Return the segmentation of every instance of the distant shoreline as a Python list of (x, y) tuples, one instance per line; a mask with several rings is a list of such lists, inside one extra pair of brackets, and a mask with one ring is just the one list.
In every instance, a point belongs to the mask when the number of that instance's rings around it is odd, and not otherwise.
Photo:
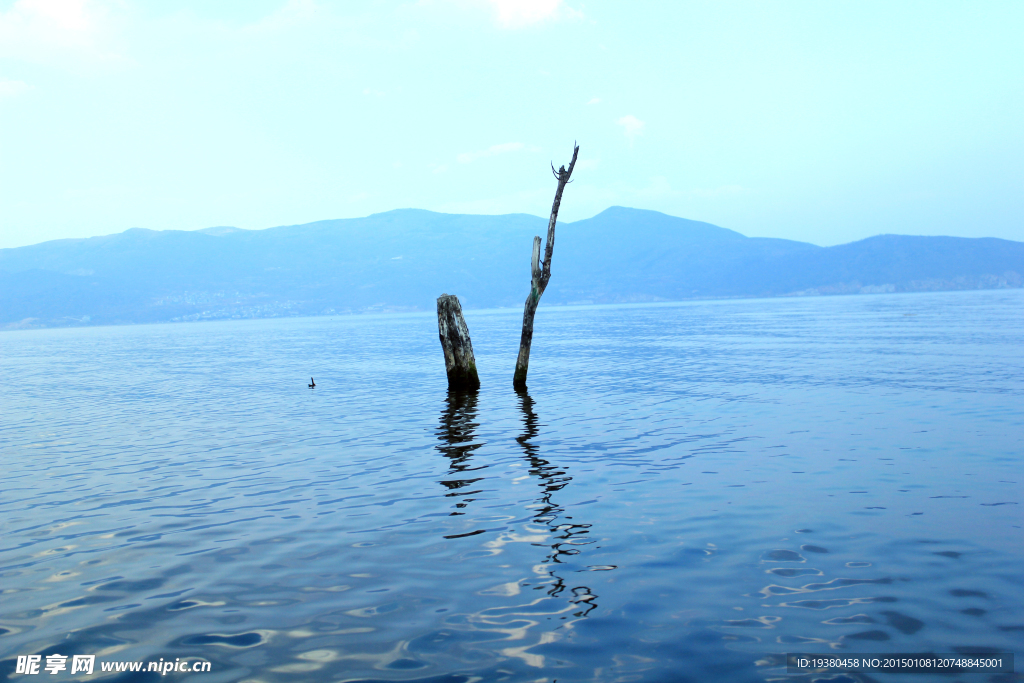
[[(433, 310), (436, 297), (444, 291), (458, 296), (464, 309), (521, 308), (529, 285), (532, 239), (546, 232), (547, 221), (524, 213), (499, 216), (444, 214), (410, 209), (377, 214), (366, 218), (326, 221), (263, 230), (163, 231), (132, 230), (100, 238), (60, 241), (0, 251), (0, 329), (286, 317)], [(749, 237), (719, 226), (640, 209), (611, 207), (590, 219), (557, 225), (551, 280), (544, 296), (544, 305), (595, 304), (1014, 288), (1024, 287), (1024, 243), (999, 239), (881, 235), (831, 248), (783, 239)]]
[[(759, 296), (704, 297), (678, 300), (586, 303), (580, 302), (542, 304), (539, 310), (553, 310), (610, 309), (630, 307), (672, 307), (693, 304), (722, 302), (726, 303), (751, 301), (822, 299), (846, 297), (877, 296), (881, 297), (909, 295), (981, 293), (1024, 290), (1024, 286), (984, 288), (882, 292), (864, 292)], [(93, 324), (37, 325), (20, 326), (16, 324), (0, 325), (0, 332), (8, 332), (77, 329), (93, 329), (113, 327), (133, 327), (203, 323), (246, 322), (293, 320), (317, 320), (327, 318), (344, 318), (349, 319), (383, 317), (433, 317), (436, 311), (425, 309), (413, 310), (370, 310), (324, 314), (256, 317), (214, 317), (183, 321), (158, 320), (154, 321), (97, 323)], [(465, 312), (474, 316), (483, 315), (508, 314), (521, 315), (521, 308), (511, 307), (465, 308)]]

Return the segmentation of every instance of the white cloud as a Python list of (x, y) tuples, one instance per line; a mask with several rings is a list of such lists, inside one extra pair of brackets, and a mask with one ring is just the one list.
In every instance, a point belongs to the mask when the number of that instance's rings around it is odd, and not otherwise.
[(261, 19), (250, 27), (258, 31), (267, 31), (272, 32), (306, 25), (313, 21), (322, 21), (326, 19), (323, 7), (313, 0), (287, 0), (284, 4)]
[(456, 160), (460, 163), (471, 163), (479, 159), (489, 157), (498, 154), (523, 150), (525, 147), (521, 142), (513, 142), (494, 145), (484, 150), (468, 153), (459, 154)]
[(77, 32), (86, 32), (92, 27), (92, 21), (89, 17), (85, 0), (18, 0), (10, 10), (10, 14), (17, 14), (31, 21), (40, 21), (48, 23), (61, 30)]
[(593, 97), (585, 104), (589, 105), (593, 105), (597, 104), (601, 102), (601, 99), (598, 97)]
[(0, 12), (0, 57), (43, 63), (61, 62), (78, 67), (83, 56), (106, 59), (114, 56), (103, 37), (108, 28), (105, 24), (111, 12), (101, 0), (17, 0), (6, 11)]
[(740, 195), (749, 193), (750, 190), (739, 185), (726, 185), (714, 188), (697, 188), (689, 190), (687, 194), (695, 198), (712, 200), (717, 199), (726, 199)]
[(498, 24), (506, 28), (519, 28), (544, 21), (568, 18), (578, 19), (583, 17), (583, 12), (570, 7), (562, 0), (487, 0), (488, 4), (492, 7)]
[(624, 128), (624, 132), (631, 145), (636, 137), (642, 135), (646, 123), (631, 114), (629, 114), (619, 119), (616, 123)]
[(547, 21), (555, 21), (563, 19), (580, 19), (584, 17), (583, 12), (568, 6), (564, 0), (416, 0), (416, 7), (438, 8), (446, 6), (455, 8), (459, 11), (477, 13), (481, 8), (490, 9), (495, 23), (504, 28), (515, 29)]
[(0, 97), (14, 97), (29, 89), (31, 86), (20, 80), (8, 80), (0, 80)]
[[(469, 200), (444, 202), (427, 208), (444, 213), (458, 213), (495, 215), (526, 212), (535, 215), (547, 217), (550, 211), (551, 203), (551, 191), (545, 182), (544, 187), (533, 190), (521, 191), (513, 193)], [(525, 254), (529, 255), (529, 241), (527, 241)]]

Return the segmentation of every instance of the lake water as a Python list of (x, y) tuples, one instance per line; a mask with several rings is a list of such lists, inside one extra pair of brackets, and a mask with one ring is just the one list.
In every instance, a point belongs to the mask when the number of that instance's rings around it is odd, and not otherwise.
[[(785, 670), (784, 653), (1024, 652), (1024, 541), (1021, 488), (1024, 467), (1024, 290), (540, 309), (526, 395), (510, 387), (522, 311), (466, 312), (484, 386), (477, 396), (448, 395), (434, 315), (396, 315), (27, 331), (0, 334), (0, 680), (36, 680), (14, 672), (17, 655), (96, 654), (98, 660), (210, 660), (212, 673), (169, 677), (211, 683), (222, 681), (737, 681), (812, 680)], [(814, 680), (929, 680), (934, 678), (873, 673)], [(942, 680), (1022, 680), (1021, 674), (971, 674)], [(122, 675), (117, 680), (156, 680), (155, 674)]]

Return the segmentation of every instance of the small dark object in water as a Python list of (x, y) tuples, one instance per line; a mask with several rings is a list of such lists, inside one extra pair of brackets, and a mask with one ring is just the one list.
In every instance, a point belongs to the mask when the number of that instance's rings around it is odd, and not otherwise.
[(311, 383), (309, 384), (308, 385), (309, 388), (315, 388), (316, 384), (315, 385), (315, 381), (311, 376)]

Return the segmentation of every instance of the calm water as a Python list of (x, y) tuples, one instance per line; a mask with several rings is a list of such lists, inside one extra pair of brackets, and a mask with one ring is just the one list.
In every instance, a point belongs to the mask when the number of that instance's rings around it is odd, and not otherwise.
[[(101, 660), (209, 659), (213, 670), (194, 681), (735, 681), (810, 680), (785, 674), (783, 653), (1024, 651), (1024, 542), (1021, 485), (1024, 474), (1024, 290), (540, 310), (527, 395), (510, 389), (521, 311), (467, 313), (484, 385), (478, 396), (449, 396), (433, 315), (302, 319), (0, 333), (0, 678), (35, 680), (12, 673), (17, 654), (97, 654)], [(829, 679), (923, 681), (913, 675)], [(1023, 680), (973, 673), (955, 680)]]

